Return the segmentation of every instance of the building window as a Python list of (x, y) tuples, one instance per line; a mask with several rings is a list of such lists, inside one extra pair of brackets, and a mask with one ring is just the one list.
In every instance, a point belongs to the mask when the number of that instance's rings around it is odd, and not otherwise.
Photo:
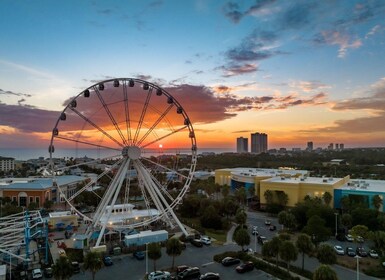
[(29, 203), (33, 203), (34, 201), (34, 197), (30, 196), (29, 199)]
[(38, 196), (35, 197), (35, 201), (38, 207), (39, 205), (40, 207), (40, 197)]
[(15, 196), (13, 196), (12, 199), (13, 202), (17, 202), (17, 197)]
[(19, 206), (25, 206), (23, 207), (27, 206), (27, 197), (19, 197)]

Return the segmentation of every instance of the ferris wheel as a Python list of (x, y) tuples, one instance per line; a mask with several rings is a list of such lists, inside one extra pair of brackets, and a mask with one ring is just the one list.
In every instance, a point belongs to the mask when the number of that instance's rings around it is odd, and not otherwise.
[[(188, 233), (178, 219), (173, 210), (178, 205), (189, 188), (195, 170), (197, 159), (197, 148), (195, 135), (192, 123), (185, 110), (175, 97), (164, 89), (150, 82), (132, 78), (119, 78), (101, 81), (85, 89), (72, 99), (67, 101), (67, 105), (58, 118), (53, 129), (49, 149), (52, 175), (58, 179), (58, 173), (85, 167), (101, 168), (96, 176), (82, 187), (74, 191), (67, 191), (57, 187), (61, 199), (68, 203), (77, 214), (90, 221), (94, 230), (99, 229), (101, 233), (97, 242), (98, 245), (106, 227), (120, 229), (146, 226), (160, 219), (172, 227), (179, 226), (186, 235)], [(96, 186), (105, 190), (91, 219), (76, 209), (76, 198)], [(142, 199), (142, 218), (134, 217), (132, 204), (128, 203), (133, 192)], [(65, 153), (76, 150), (77, 156), (71, 158), (65, 166), (58, 165), (58, 158), (71, 157)], [(168, 186), (170, 178), (176, 182), (171, 190)], [(72, 159), (86, 155), (91, 155), (79, 160)], [(177, 158), (178, 164), (172, 161)], [(120, 216), (118, 221), (113, 219)], [(180, 158), (184, 159), (182, 165)]]

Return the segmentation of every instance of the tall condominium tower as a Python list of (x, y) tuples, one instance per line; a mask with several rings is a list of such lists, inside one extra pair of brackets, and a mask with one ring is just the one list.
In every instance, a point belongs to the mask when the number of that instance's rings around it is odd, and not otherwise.
[(260, 153), (267, 152), (268, 149), (267, 134), (263, 133), (259, 133), (257, 132), (253, 134), (251, 134), (251, 153), (255, 153), (259, 154)]
[(313, 151), (313, 142), (311, 141), (309, 142), (307, 142), (307, 149), (305, 150), (309, 151)]
[(248, 151), (248, 138), (239, 137), (238, 139), (237, 137), (237, 153), (247, 153)]

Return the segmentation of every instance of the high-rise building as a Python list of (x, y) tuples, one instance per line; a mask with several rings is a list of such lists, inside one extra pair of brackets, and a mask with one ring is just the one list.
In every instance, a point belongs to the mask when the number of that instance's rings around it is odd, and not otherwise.
[(313, 142), (311, 141), (309, 142), (307, 142), (307, 149), (305, 150), (309, 151), (313, 151)]
[(268, 142), (267, 138), (268, 138), (267, 134), (263, 133), (259, 133), (257, 132), (253, 134), (251, 134), (251, 153), (255, 153), (257, 154), (267, 152), (268, 148)]
[(340, 150), (344, 150), (344, 144), (342, 143), (340, 143)]
[(338, 150), (339, 150), (339, 144), (337, 142), (335, 145), (335, 149)]
[(239, 137), (238, 139), (237, 137), (237, 153), (247, 153), (248, 151), (248, 138)]

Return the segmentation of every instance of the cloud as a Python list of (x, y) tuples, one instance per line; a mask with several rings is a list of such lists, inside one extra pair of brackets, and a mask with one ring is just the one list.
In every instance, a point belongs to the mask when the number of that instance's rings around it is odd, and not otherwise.
[(8, 95), (19, 96), (26, 97), (30, 97), (33, 95), (22, 93), (18, 93), (10, 91), (5, 91), (1, 89), (0, 90), (0, 95)]
[(365, 36), (365, 39), (367, 39), (372, 36), (373, 36), (377, 33), (383, 30), (384, 29), (380, 26), (382, 25), (377, 24), (379, 25), (375, 25)]
[(241, 65), (223, 66), (221, 68), (223, 71), (224, 72), (223, 77), (229, 77), (234, 76), (251, 73), (258, 71), (258, 69), (257, 65), (248, 63), (246, 63)]
[(232, 133), (234, 134), (243, 133), (249, 133), (254, 131), (251, 130), (241, 130), (237, 131), (233, 131)]
[(304, 92), (308, 92), (321, 89), (329, 88), (331, 87), (327, 85), (322, 83), (319, 81), (313, 80), (315, 81), (301, 81), (290, 83), (289, 86), (293, 88), (297, 88), (303, 91)]
[(239, 23), (242, 19), (244, 17), (250, 15), (256, 15), (261, 12), (265, 10), (269, 5), (275, 2), (275, 0), (255, 0), (255, 3), (243, 11), (240, 11), (240, 7), (238, 3), (232, 2), (228, 2), (224, 5), (222, 10), (223, 10), (225, 16), (235, 23)]
[(362, 43), (360, 39), (356, 38), (354, 38), (350, 35), (342, 31), (334, 30), (328, 30), (326, 31), (322, 31), (316, 35), (313, 41), (318, 44), (336, 45), (339, 46), (338, 55), (339, 58), (343, 58), (345, 57), (348, 50), (349, 49), (354, 49), (358, 48), (362, 46)]
[(316, 6), (316, 2), (313, 2), (309, 1), (305, 3), (297, 3), (294, 5), (290, 6), (287, 10), (283, 12), (279, 20), (281, 28), (286, 29), (298, 29), (308, 25), (311, 20), (312, 16), (312, 12)]

